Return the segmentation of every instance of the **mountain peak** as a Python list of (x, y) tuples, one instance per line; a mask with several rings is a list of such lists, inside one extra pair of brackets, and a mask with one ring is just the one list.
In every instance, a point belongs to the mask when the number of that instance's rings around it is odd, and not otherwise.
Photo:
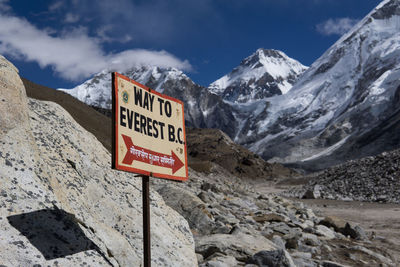
[(244, 59), (242, 61), (239, 65), (249, 66), (255, 68), (265, 64), (267, 60), (268, 61), (284, 59), (289, 59), (284, 53), (278, 50), (260, 48), (258, 49), (257, 49), (255, 53)]
[(300, 74), (304, 72), (307, 68), (297, 61), (289, 57), (284, 53), (278, 50), (260, 48), (254, 53), (242, 61), (239, 66), (235, 68), (232, 72), (220, 78), (209, 86), (209, 90), (214, 93), (223, 97), (225, 100), (233, 102), (247, 102), (265, 98), (270, 96), (284, 94), (290, 89)]
[(280, 58), (287, 57), (286, 54), (281, 51), (273, 49), (268, 49), (260, 48), (256, 50), (256, 51), (253, 55), (255, 54), (259, 56), (260, 57), (271, 57)]

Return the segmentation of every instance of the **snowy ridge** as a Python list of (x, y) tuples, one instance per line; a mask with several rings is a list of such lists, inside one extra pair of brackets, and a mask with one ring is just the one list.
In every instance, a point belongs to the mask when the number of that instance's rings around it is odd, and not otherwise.
[(241, 103), (261, 99), (275, 95), (284, 94), (288, 92), (299, 75), (308, 68), (297, 61), (289, 57), (283, 52), (276, 50), (258, 49), (255, 53), (243, 60), (239, 66), (235, 68), (232, 72), (222, 77), (209, 85), (209, 90), (214, 93), (221, 96), (228, 101)]

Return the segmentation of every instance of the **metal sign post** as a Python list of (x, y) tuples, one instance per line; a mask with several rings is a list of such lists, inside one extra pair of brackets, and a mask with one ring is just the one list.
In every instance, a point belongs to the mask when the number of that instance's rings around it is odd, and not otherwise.
[(134, 177), (141, 177), (142, 179), (142, 206), (143, 228), (143, 251), (144, 267), (150, 267), (151, 265), (151, 235), (150, 233), (151, 229), (150, 224), (150, 194), (149, 189), (150, 181), (149, 176), (142, 175), (138, 175)]
[(149, 176), (142, 176), (142, 204), (143, 212), (142, 217), (143, 215), (143, 240), (144, 262), (144, 267), (150, 267), (151, 265), (151, 252), (150, 231), (150, 205), (149, 184)]
[(112, 73), (112, 144), (112, 168), (138, 174), (142, 179), (143, 221), (143, 244), (144, 266), (151, 267), (150, 218), (149, 176), (180, 181), (186, 181), (188, 177), (187, 151), (185, 131), (183, 102), (157, 92), (118, 73)]

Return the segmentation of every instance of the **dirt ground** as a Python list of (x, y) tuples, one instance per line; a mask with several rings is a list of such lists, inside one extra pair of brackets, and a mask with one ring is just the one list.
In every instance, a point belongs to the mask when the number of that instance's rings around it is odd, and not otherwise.
[[(392, 255), (396, 262), (396, 266), (400, 266), (400, 204), (375, 203), (352, 201), (345, 201), (318, 199), (292, 199), (304, 203), (314, 210), (317, 216), (336, 216), (353, 223), (360, 225), (369, 235), (375, 237), (370, 241), (377, 247), (379, 247), (385, 250)], [(270, 193), (279, 193), (290, 187), (282, 185), (276, 186), (269, 184), (267, 185), (257, 186), (259, 192)]]

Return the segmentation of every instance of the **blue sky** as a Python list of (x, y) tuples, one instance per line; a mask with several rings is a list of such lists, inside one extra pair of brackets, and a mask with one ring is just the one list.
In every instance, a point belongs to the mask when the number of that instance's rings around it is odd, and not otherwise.
[(0, 0), (0, 54), (4, 55), (18, 67), (21, 75), (37, 83), (56, 88), (72, 88), (106, 67), (122, 68), (134, 64), (153, 64), (176, 67), (181, 69), (196, 82), (205, 86), (232, 70), (241, 60), (255, 52), (259, 48), (279, 49), (305, 65), (310, 65), (344, 33), (373, 9), (381, 1), (371, 0), (180, 0), (84, 0), (46, 1)]

